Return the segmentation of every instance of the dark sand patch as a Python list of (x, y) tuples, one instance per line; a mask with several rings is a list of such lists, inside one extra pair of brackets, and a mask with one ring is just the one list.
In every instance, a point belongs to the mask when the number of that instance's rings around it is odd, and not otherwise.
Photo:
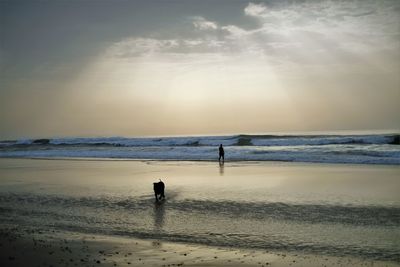
[(153, 240), (143, 240), (132, 238), (127, 238), (56, 231), (57, 230), (42, 230), (16, 227), (2, 226), (0, 230), (0, 266), (6, 267), (11, 266), (161, 266), (165, 267), (180, 266), (304, 266), (400, 266), (393, 262), (381, 262), (350, 258), (329, 257), (325, 256), (294, 254), (255, 250), (244, 250), (162, 242)]

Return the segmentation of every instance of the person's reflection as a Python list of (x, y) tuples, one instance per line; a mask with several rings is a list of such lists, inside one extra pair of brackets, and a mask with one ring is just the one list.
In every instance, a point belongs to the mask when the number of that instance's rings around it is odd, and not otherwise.
[(154, 207), (154, 228), (157, 232), (162, 230), (164, 223), (165, 211), (164, 202), (155, 202)]
[(219, 171), (221, 176), (225, 175), (224, 174), (224, 162), (221, 162), (220, 160), (219, 165)]

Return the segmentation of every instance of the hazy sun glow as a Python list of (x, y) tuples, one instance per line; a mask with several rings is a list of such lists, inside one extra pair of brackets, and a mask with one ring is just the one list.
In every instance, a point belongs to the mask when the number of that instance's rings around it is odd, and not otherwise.
[[(397, 116), (399, 112), (400, 84), (398, 73), (400, 69), (400, 42), (399, 3), (395, 1), (378, 2), (374, 1), (352, 2), (327, 1), (284, 4), (278, 2), (256, 3), (237, 1), (237, 10), (242, 15), (235, 19), (219, 19), (214, 15), (209, 19), (207, 9), (196, 15), (192, 12), (175, 14), (175, 20), (147, 31), (126, 33), (110, 38), (68, 78), (65, 64), (51, 65), (52, 73), (37, 60), (34, 70), (25, 78), (13, 78), (7, 71), (3, 78), (7, 87), (2, 87), (2, 111), (0, 116), (3, 136), (36, 135), (121, 135), (215, 134), (249, 132), (334, 130), (347, 129), (398, 129), (400, 125)], [(13, 70), (6, 60), (2, 68)], [(142, 27), (127, 23), (125, 27)], [(8, 23), (13, 27), (13, 19)], [(7, 55), (7, 49), (2, 50)]]

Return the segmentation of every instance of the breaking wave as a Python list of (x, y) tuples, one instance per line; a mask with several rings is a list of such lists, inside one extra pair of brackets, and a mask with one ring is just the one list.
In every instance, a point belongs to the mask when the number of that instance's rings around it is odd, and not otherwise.
[(220, 136), (170, 137), (144, 138), (106, 137), (98, 138), (64, 138), (42, 139), (31, 139), (7, 141), (0, 141), (0, 157), (56, 158), (101, 158), (124, 159), (157, 160), (216, 160), (216, 147), (222, 144), (225, 148), (227, 160), (236, 161), (282, 161), (338, 163), (375, 164), (400, 164), (400, 134), (372, 134), (370, 135), (242, 135)]

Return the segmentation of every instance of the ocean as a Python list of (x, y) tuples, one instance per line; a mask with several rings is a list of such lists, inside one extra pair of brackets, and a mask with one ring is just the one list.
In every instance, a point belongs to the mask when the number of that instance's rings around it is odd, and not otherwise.
[(110, 137), (90, 138), (63, 138), (41, 139), (29, 139), (5, 141), (0, 141), (0, 157), (5, 158), (82, 158), (115, 159), (164, 160), (213, 161), (218, 158), (218, 147), (221, 143), (225, 149), (226, 161), (273, 161), (296, 162), (369, 164), (383, 164), (400, 165), (400, 134), (366, 134), (360, 135), (348, 134), (334, 135), (245, 135), (210, 136), (172, 137), (137, 138)]

